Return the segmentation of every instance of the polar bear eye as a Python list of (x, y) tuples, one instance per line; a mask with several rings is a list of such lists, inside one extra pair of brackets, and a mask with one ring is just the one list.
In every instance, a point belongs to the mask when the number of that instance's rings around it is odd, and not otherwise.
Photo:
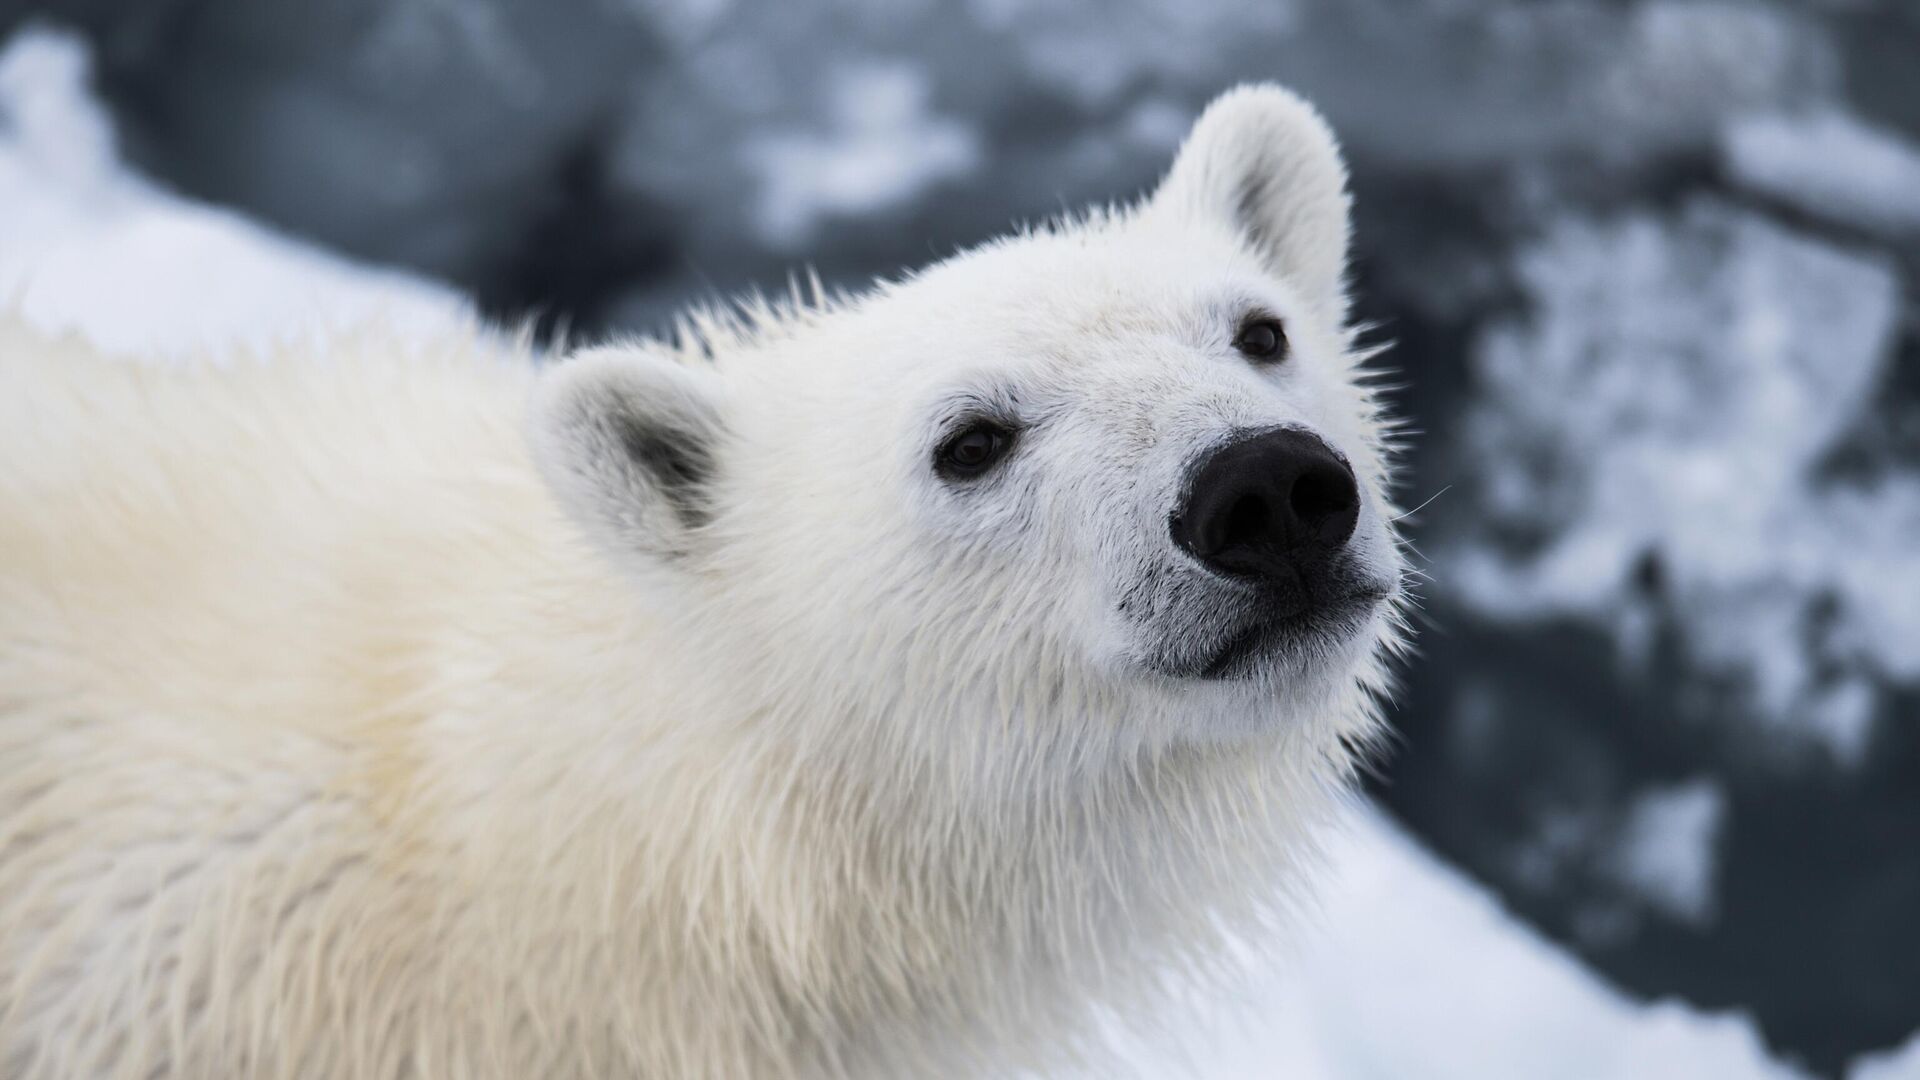
[(937, 454), (936, 469), (951, 479), (970, 479), (984, 473), (1003, 457), (1012, 444), (1012, 433), (1003, 427), (981, 420), (963, 428), (943, 443)]
[(1285, 358), (1287, 342), (1283, 327), (1278, 320), (1263, 316), (1251, 319), (1242, 325), (1233, 342), (1235, 348), (1250, 360), (1265, 364), (1275, 363)]

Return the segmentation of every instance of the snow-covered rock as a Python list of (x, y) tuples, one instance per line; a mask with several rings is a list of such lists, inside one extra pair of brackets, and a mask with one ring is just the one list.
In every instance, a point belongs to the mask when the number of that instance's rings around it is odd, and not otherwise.
[[(1755, 720), (1843, 762), (1857, 762), (1867, 745), (1880, 685), (1920, 682), (1920, 553), (1920, 473), (1896, 468), (1845, 481), (1822, 475), (1822, 462), (1860, 421), (1890, 364), (1901, 307), (1901, 283), (1892, 261), (1797, 234), (1754, 213), (1716, 202), (1696, 200), (1673, 217), (1640, 213), (1602, 222), (1566, 217), (1519, 254), (1518, 275), (1530, 307), (1484, 332), (1474, 356), (1477, 399), (1463, 425), (1468, 467), (1482, 482), (1485, 534), (1447, 556), (1447, 588), (1483, 614), (1505, 620), (1576, 616), (1609, 626), (1626, 658), (1645, 662), (1649, 627), (1664, 619), (1676, 622), (1695, 666), (1745, 685)], [(1527, 536), (1525, 543), (1491, 543), (1494, 533)]]

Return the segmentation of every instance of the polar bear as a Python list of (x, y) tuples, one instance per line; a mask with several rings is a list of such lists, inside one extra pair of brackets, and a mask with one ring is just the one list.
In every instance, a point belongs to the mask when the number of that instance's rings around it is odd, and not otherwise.
[(850, 298), (807, 297), (691, 317), (675, 341), (606, 345), (539, 369), (524, 346), (476, 331), (405, 344), (365, 334), (250, 362), (140, 368), (0, 322), (0, 1073), (10, 1077), (895, 1077), (1044, 1069), (1092, 1047), (1090, 1018), (1147, 1008), (1162, 985), (1299, 897), (1314, 829), (1351, 783), (1405, 628), (1388, 474), (1391, 438), (1345, 313), (1348, 194), (1336, 142), (1313, 109), (1279, 87), (1231, 91), (1204, 112), (1163, 182), (1138, 204), (1026, 230)]

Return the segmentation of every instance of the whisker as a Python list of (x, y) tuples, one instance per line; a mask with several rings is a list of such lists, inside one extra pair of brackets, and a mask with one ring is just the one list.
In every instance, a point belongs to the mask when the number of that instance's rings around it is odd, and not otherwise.
[(1396, 523), (1410, 517), (1423, 509), (1449, 490), (1453, 485), (1449, 484), (1441, 489), (1417, 506), (1391, 519), (1391, 522)]

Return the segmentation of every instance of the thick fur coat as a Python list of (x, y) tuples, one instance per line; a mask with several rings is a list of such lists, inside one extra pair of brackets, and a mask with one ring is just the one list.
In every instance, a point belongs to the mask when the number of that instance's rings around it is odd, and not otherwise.
[[(1138, 205), (1024, 232), (847, 300), (810, 299), (690, 319), (678, 342), (610, 345), (539, 370), (523, 348), (479, 334), (401, 346), (374, 333), (238, 363), (143, 368), (0, 321), (0, 1075), (11, 1077), (962, 1076), (1049, 1065), (1078, 1050), (1097, 1009), (1139, 1010), (1168, 975), (1213, 955), (1223, 933), (1259, 932), (1299, 889), (1311, 832), (1349, 782), (1401, 631), (1383, 423), (1345, 321), (1345, 174), (1325, 125), (1291, 94), (1266, 86), (1227, 94), (1204, 115), (1161, 188)], [(1198, 674), (1242, 624), (1243, 594), (1169, 543), (1167, 520), (1198, 455), (1233, 432), (1277, 425), (1312, 431), (1350, 464), (1362, 491), (1349, 568), (1367, 602), (1297, 635), (1235, 679)], [(993, 472), (968, 478), (941, 464), (955, 432), (983, 416), (1003, 434)], [(1254, 367), (1233, 351), (1249, 309), (1285, 325), (1285, 363)]]

